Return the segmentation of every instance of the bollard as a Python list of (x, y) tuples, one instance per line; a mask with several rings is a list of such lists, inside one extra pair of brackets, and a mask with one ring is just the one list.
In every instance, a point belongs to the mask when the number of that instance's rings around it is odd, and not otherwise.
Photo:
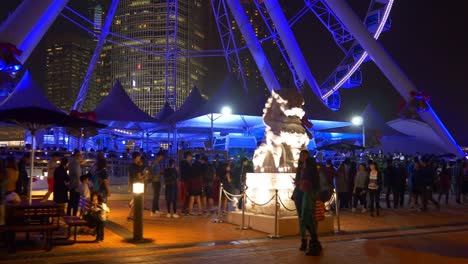
[(278, 222), (278, 216), (279, 212), (278, 207), (279, 209), (278, 196), (278, 191), (276, 188), (275, 193), (275, 226), (274, 228), (275, 230), (273, 235), (270, 235), (270, 238), (275, 239), (280, 238), (279, 233), (278, 227), (279, 229)]
[(222, 199), (223, 189), (223, 185), (221, 182), (220, 187), (219, 196), (218, 207), (218, 211), (217, 218), (212, 220), (215, 223), (219, 223), (224, 222), (221, 219), (221, 215)]
[(242, 224), (240, 228), (238, 229), (245, 230), (250, 228), (246, 226), (245, 225), (245, 213), (246, 199), (246, 195), (245, 191), (246, 189), (244, 185), (244, 188), (242, 196)]
[(337, 232), (341, 232), (340, 223), (340, 217), (339, 210), (340, 212), (339, 207), (340, 207), (338, 194), (335, 190), (334, 196), (335, 194), (335, 208), (336, 212), (337, 226)]
[(133, 240), (137, 242), (143, 240), (143, 194), (141, 193), (135, 193), (134, 196), (134, 211), (133, 232)]

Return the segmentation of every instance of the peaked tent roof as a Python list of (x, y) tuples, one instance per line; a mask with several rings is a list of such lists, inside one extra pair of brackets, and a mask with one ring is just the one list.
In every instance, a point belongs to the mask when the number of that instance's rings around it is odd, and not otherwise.
[(237, 77), (230, 73), (224, 80), (216, 93), (208, 99), (207, 103), (197, 110), (192, 117), (200, 116), (212, 113), (220, 113), (222, 108), (225, 106), (229, 106), (232, 110), (233, 114), (239, 115), (262, 116), (262, 110), (266, 101), (266, 98), (257, 98), (253, 95), (246, 93)]
[(186, 99), (182, 105), (170, 116), (165, 119), (165, 122), (174, 124), (184, 120), (191, 119), (189, 118), (193, 117), (193, 113), (195, 112), (201, 107), (206, 104), (207, 100), (202, 96), (198, 88), (194, 86)]
[(26, 71), (22, 78), (14, 90), (0, 105), (0, 110), (5, 110), (17, 108), (28, 107), (38, 107), (49, 110), (61, 113), (65, 113), (57, 107), (48, 100), (42, 90), (33, 80), (29, 71)]
[[(400, 132), (387, 125), (382, 118), (371, 104), (368, 104), (364, 110), (361, 115), (364, 121), (364, 125), (366, 130), (374, 130), (379, 132), (383, 136), (408, 136)], [(358, 134), (362, 133), (362, 128), (357, 126), (349, 126), (345, 127), (323, 130), (322, 131), (342, 133), (347, 133)]]
[[(98, 120), (107, 121), (111, 127), (139, 128), (140, 127), (137, 123), (156, 123), (156, 120), (143, 111), (133, 102), (124, 89), (119, 81), (117, 79), (108, 96), (104, 98), (94, 111), (96, 113)], [(132, 121), (134, 124), (129, 125)]]
[(173, 108), (170, 106), (169, 102), (166, 102), (162, 109), (154, 116), (155, 119), (160, 122), (163, 122), (170, 116), (175, 112)]

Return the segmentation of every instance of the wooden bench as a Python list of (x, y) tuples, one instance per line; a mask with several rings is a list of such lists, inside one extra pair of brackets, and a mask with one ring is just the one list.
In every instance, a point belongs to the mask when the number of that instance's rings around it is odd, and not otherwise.
[(7, 236), (7, 247), (10, 253), (15, 250), (15, 237), (16, 233), (23, 232), (27, 234), (27, 238), (29, 238), (29, 233), (34, 232), (40, 232), (44, 235), (45, 241), (45, 250), (51, 250), (53, 246), (53, 232), (60, 229), (60, 217), (64, 214), (64, 209), (63, 205), (59, 205), (52, 203), (38, 203), (30, 205), (24, 203), (19, 204), (11, 204), (6, 206), (6, 223), (5, 227)]
[(82, 218), (84, 214), (89, 208), (89, 202), (85, 197), (81, 196), (80, 198), (79, 205), (79, 210), (78, 208), (79, 215), (77, 216), (64, 216), (63, 218), (64, 222), (68, 225), (68, 234), (67, 238), (70, 238), (72, 231), (72, 227), (73, 229), (73, 240), (75, 244), (77, 240), (77, 233), (78, 227), (83, 227), (88, 226), (88, 222)]

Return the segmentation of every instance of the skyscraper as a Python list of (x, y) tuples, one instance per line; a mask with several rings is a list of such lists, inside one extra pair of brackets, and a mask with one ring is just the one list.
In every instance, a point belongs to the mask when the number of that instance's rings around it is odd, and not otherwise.
[[(121, 0), (114, 19), (112, 30), (117, 34), (138, 40), (136, 41), (116, 38), (120, 41), (138, 48), (131, 48), (118, 45), (113, 45), (111, 53), (111, 72), (112, 80), (118, 79), (136, 104), (144, 111), (153, 116), (160, 110), (167, 100), (174, 107), (180, 106), (188, 95), (191, 88), (195, 85), (203, 85), (203, 79), (207, 72), (202, 60), (178, 55), (177, 59), (165, 58), (166, 40), (170, 51), (180, 55), (180, 51), (193, 50), (200, 50), (204, 49), (205, 34), (200, 22), (208, 17), (199, 13), (209, 9), (207, 1), (197, 0), (177, 0), (177, 20), (171, 16), (167, 19), (168, 8), (165, 0)], [(166, 33), (173, 34), (174, 30), (177, 23), (176, 40), (171, 37), (166, 38)], [(168, 82), (168, 93), (166, 96), (166, 82)], [(175, 94), (173, 86), (175, 82)]]
[[(75, 35), (56, 35), (54, 36), (47, 36), (46, 43), (46, 74), (45, 83), (46, 95), (51, 102), (61, 109), (66, 111), (70, 110), (74, 103), (81, 86), (88, 67), (92, 52), (92, 44), (88, 39)], [(92, 110), (96, 100), (91, 93), (85, 102), (84, 110)], [(90, 90), (96, 89), (94, 87), (90, 87)]]
[[(292, 79), (292, 76), (276, 45), (274, 39), (267, 39), (270, 35), (261, 15), (253, 2), (248, 0), (243, 0), (242, 3), (247, 16), (257, 38), (260, 42), (263, 49), (281, 86), (286, 87), (293, 87), (294, 83)], [(269, 94), (268, 88), (267, 88), (255, 62), (249, 51), (245, 49), (239, 54), (240, 57), (247, 84), (249, 91), (253, 92), (256, 94)], [(235, 20), (231, 17), (232, 21), (231, 22), (235, 31), (238, 44), (239, 47), (245, 46), (246, 42), (238, 30)], [(285, 1), (279, 0), (285, 12)], [(267, 13), (263, 14), (268, 17)]]

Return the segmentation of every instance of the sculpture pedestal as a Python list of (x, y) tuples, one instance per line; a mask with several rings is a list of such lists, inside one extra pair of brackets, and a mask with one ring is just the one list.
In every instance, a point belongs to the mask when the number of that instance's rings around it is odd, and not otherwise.
[[(294, 202), (291, 198), (294, 188), (293, 182), (295, 175), (294, 173), (248, 173), (246, 179), (247, 190), (246, 209), (244, 225), (255, 230), (271, 234), (275, 234), (275, 210), (278, 209), (278, 232), (280, 236), (290, 236), (299, 234), (299, 223)], [(318, 229), (319, 234), (334, 233), (334, 216), (326, 216), (324, 221), (319, 222)], [(242, 225), (242, 211), (228, 213), (228, 222), (237, 225)], [(275, 206), (275, 195), (277, 189), (278, 191), (278, 207)]]
[[(264, 232), (268, 234), (275, 234), (275, 229), (274, 216), (246, 213), (245, 216), (245, 225), (248, 227), (258, 231)], [(297, 216), (285, 216), (278, 219), (278, 227), (280, 236), (292, 236), (299, 235), (299, 224)], [(318, 234), (327, 234), (334, 233), (334, 216), (326, 216), (324, 221), (319, 222), (318, 227)], [(230, 212), (227, 219), (229, 223), (237, 225), (242, 225), (242, 212)]]

